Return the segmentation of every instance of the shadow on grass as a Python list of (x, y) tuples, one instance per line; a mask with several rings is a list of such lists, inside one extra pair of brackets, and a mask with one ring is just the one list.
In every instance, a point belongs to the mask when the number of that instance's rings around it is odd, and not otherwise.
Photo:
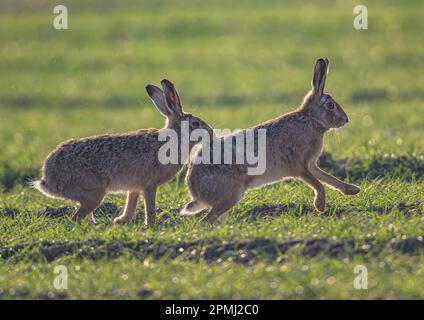
[(321, 168), (344, 180), (348, 177), (354, 181), (358, 181), (366, 179), (371, 180), (379, 179), (385, 177), (398, 178), (404, 181), (412, 181), (419, 180), (424, 178), (424, 156), (416, 154), (400, 155), (386, 154), (372, 157), (368, 159), (346, 158), (335, 160), (330, 153), (324, 152), (319, 159), (319, 164)]
[(410, 216), (414, 214), (422, 214), (420, 203), (412, 204), (407, 204), (402, 202), (392, 207), (380, 207), (376, 206), (361, 208), (363, 209), (345, 207), (329, 208), (323, 213), (318, 212), (314, 207), (304, 204), (291, 203), (278, 205), (266, 205), (256, 206), (246, 210), (242, 213), (235, 212), (237, 222), (238, 221), (242, 221), (247, 222), (256, 221), (257, 219), (272, 218), (278, 217), (287, 214), (298, 216), (308, 215), (309, 214), (323, 217), (324, 218), (329, 216), (334, 217), (339, 217), (345, 214), (348, 214), (362, 212), (369, 212), (381, 214), (390, 214), (393, 210), (397, 210), (405, 216)]
[(65, 256), (71, 256), (78, 259), (98, 260), (103, 259), (114, 259), (124, 255), (144, 261), (148, 258), (156, 260), (165, 260), (183, 258), (196, 261), (203, 260), (209, 263), (227, 261), (245, 264), (253, 264), (259, 259), (270, 262), (283, 262), (286, 252), (294, 250), (298, 254), (310, 258), (320, 255), (328, 256), (334, 258), (351, 258), (355, 255), (378, 255), (386, 249), (410, 256), (424, 253), (424, 242), (422, 238), (412, 238), (382, 242), (372, 238), (360, 240), (347, 239), (333, 240), (323, 238), (319, 239), (296, 239), (280, 241), (265, 239), (258, 239), (247, 241), (225, 241), (212, 238), (186, 242), (165, 243), (161, 241), (148, 239), (135, 242), (123, 242), (114, 240), (107, 242), (100, 239), (92, 239), (83, 241), (63, 243), (54, 243), (42, 241), (26, 245), (22, 244), (11, 247), (0, 247), (0, 259), (16, 261), (24, 260), (51, 262)]
[[(253, 222), (259, 219), (273, 218), (288, 214), (296, 216), (308, 215), (309, 214), (324, 217), (339, 217), (345, 214), (368, 212), (380, 214), (390, 214), (393, 210), (397, 210), (404, 215), (408, 217), (414, 214), (423, 214), (421, 207), (423, 203), (419, 202), (414, 204), (402, 202), (391, 207), (380, 207), (376, 206), (361, 208), (363, 209), (345, 207), (329, 208), (323, 213), (317, 212), (314, 207), (307, 204), (292, 203), (276, 205), (264, 205), (256, 206), (246, 209), (233, 211), (229, 216), (237, 222)], [(158, 207), (157, 212), (157, 224), (167, 226), (175, 226), (181, 224), (184, 220), (203, 217), (203, 212), (192, 217), (184, 217), (179, 214), (180, 209), (172, 209), (165, 211)], [(98, 207), (94, 212), (96, 219), (111, 221), (116, 217), (120, 215), (123, 209), (111, 202), (105, 202)], [(56, 208), (48, 207), (36, 213), (36, 215), (43, 216), (54, 219), (70, 216), (76, 211), (75, 207), (67, 206)], [(14, 218), (27, 213), (15, 208), (5, 208), (0, 213), (0, 217), (9, 217)], [(132, 223), (137, 224), (144, 224), (144, 208), (137, 211)]]
[[(43, 216), (54, 219), (59, 218), (66, 216), (71, 216), (76, 211), (76, 207), (69, 206), (57, 207), (59, 208), (48, 207), (36, 213), (36, 215)], [(118, 206), (113, 203), (109, 202), (105, 202), (98, 207), (94, 212), (96, 217), (107, 217), (112, 218), (119, 215), (120, 210)], [(7, 208), (0, 212), (0, 216), (11, 217), (16, 217), (26, 213), (18, 209), (14, 208)]]

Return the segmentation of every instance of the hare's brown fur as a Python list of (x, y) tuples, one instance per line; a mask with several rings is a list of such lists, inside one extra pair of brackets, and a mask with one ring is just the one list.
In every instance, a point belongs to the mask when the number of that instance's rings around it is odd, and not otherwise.
[[(144, 193), (146, 214), (146, 224), (152, 226), (155, 221), (155, 196), (157, 187), (173, 178), (181, 168), (183, 161), (177, 164), (163, 164), (159, 162), (158, 153), (165, 141), (159, 141), (159, 134), (163, 129), (148, 129), (124, 134), (104, 135), (66, 141), (53, 150), (45, 161), (42, 172), (42, 179), (34, 183), (35, 187), (47, 195), (63, 198), (79, 202), (81, 206), (74, 215), (78, 218), (85, 219), (100, 203), (108, 192), (127, 191), (127, 203), (123, 215), (115, 219), (115, 223), (129, 223), (133, 217), (140, 191)], [(148, 92), (156, 106), (167, 118), (166, 129), (173, 129), (180, 138), (181, 121), (196, 121), (200, 127), (212, 133), (212, 129), (202, 120), (182, 111), (181, 103), (172, 84), (168, 80), (163, 80), (164, 93), (158, 88), (151, 85), (147, 87)], [(190, 144), (191, 149), (195, 144)]]
[[(323, 171), (317, 166), (317, 161), (322, 151), (324, 134), (330, 129), (340, 127), (349, 121), (346, 114), (330, 95), (324, 93), (323, 89), (328, 68), (328, 59), (319, 59), (314, 69), (313, 88), (311, 92), (307, 94), (301, 106), (294, 111), (251, 128), (255, 131), (266, 128), (266, 168), (264, 173), (260, 175), (247, 175), (248, 164), (195, 164), (192, 159), (186, 178), (187, 185), (192, 196), (192, 200), (182, 212), (186, 214), (193, 214), (197, 210), (204, 208), (209, 208), (204, 220), (213, 222), (230, 209), (242, 198), (246, 190), (270, 183), (276, 182), (289, 177), (300, 178), (310, 186), (315, 192), (315, 208), (322, 212), (325, 208), (325, 191), (322, 182), (346, 194), (355, 194), (359, 192), (359, 188), (353, 185), (345, 183)], [(230, 139), (235, 135), (230, 135), (219, 139)]]

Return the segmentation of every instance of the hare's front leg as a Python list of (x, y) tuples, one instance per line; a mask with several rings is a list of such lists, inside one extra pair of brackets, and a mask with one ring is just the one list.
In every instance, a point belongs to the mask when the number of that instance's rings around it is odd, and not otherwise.
[(316, 178), (317, 178), (324, 183), (335, 188), (343, 193), (343, 194), (348, 195), (354, 195), (360, 192), (360, 188), (352, 184), (348, 184), (341, 181), (335, 177), (319, 168), (318, 166), (314, 165), (311, 169), (312, 172)]
[(135, 211), (136, 209), (139, 196), (139, 192), (137, 191), (129, 191), (127, 194), (127, 198), (126, 205), (124, 211), (122, 215), (114, 219), (114, 224), (126, 224), (130, 223), (134, 216)]
[(145, 188), (144, 193), (145, 214), (145, 224), (149, 227), (154, 227), (155, 223), (156, 211), (155, 203), (156, 193), (156, 186), (153, 186)]
[(325, 191), (324, 187), (318, 179), (307, 169), (299, 176), (306, 183), (314, 190), (315, 194), (314, 204), (316, 209), (322, 213), (325, 209)]

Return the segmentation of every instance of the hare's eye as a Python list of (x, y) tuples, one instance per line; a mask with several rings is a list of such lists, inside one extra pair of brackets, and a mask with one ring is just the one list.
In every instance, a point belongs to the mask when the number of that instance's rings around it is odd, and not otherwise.
[(192, 126), (197, 128), (198, 127), (200, 126), (200, 122), (196, 120), (193, 120), (191, 124), (192, 124)]
[(334, 103), (330, 101), (330, 103), (329, 101), (326, 105), (327, 109), (331, 110), (334, 109)]

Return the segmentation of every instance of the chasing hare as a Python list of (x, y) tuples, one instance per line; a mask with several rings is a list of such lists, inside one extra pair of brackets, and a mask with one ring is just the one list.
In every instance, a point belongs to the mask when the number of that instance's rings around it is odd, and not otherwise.
[[(291, 177), (300, 178), (314, 190), (315, 194), (314, 204), (316, 209), (322, 212), (325, 208), (325, 191), (322, 182), (348, 195), (357, 194), (360, 190), (357, 186), (345, 183), (320, 169), (316, 163), (322, 151), (324, 134), (332, 128), (340, 128), (348, 122), (348, 117), (341, 107), (331, 96), (323, 91), (328, 71), (329, 59), (318, 59), (313, 72), (312, 89), (304, 98), (300, 107), (291, 112), (251, 128), (254, 132), (260, 129), (266, 129), (266, 167), (264, 173), (260, 175), (247, 175), (248, 164), (203, 164), (196, 161), (201, 151), (196, 154), (191, 160), (185, 181), (193, 198), (180, 213), (184, 215), (190, 215), (206, 211), (203, 221), (214, 222), (241, 200), (246, 190), (270, 183), (276, 182), (284, 178)], [(223, 141), (234, 138), (235, 134), (219, 138)], [(234, 157), (235, 152), (234, 143), (230, 145)]]
[[(144, 193), (145, 211), (145, 223), (149, 226), (153, 226), (155, 222), (155, 199), (157, 187), (173, 178), (181, 168), (183, 161), (176, 164), (162, 164), (158, 158), (158, 151), (166, 141), (158, 141), (159, 133), (165, 129), (173, 129), (180, 140), (182, 123), (185, 120), (189, 131), (200, 128), (213, 135), (213, 130), (201, 119), (183, 111), (180, 99), (172, 83), (164, 78), (161, 82), (164, 91), (153, 85), (146, 86), (146, 90), (158, 110), (167, 118), (164, 129), (146, 129), (128, 133), (97, 136), (66, 141), (58, 146), (47, 158), (44, 163), (41, 180), (33, 182), (33, 186), (45, 195), (63, 198), (78, 202), (80, 206), (73, 217), (83, 219), (89, 216), (94, 223), (93, 210), (100, 204), (107, 193), (123, 191), (127, 191), (127, 201), (123, 214), (114, 220), (115, 224), (129, 223), (134, 216), (140, 192)], [(189, 142), (189, 150), (196, 144)]]

